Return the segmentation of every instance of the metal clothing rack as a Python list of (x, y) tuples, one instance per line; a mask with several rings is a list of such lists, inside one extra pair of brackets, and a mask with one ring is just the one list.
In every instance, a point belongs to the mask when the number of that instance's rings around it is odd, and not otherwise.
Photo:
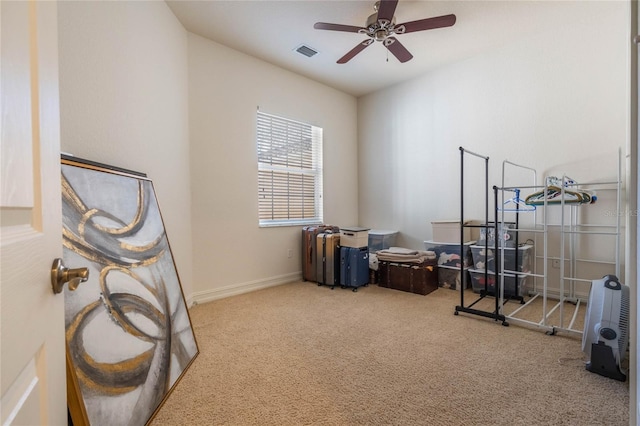
[[(543, 269), (540, 275), (536, 262), (539, 256), (535, 254), (533, 273), (525, 274), (534, 277), (533, 291), (528, 295), (532, 297), (522, 306), (504, 317), (509, 321), (521, 325), (532, 326), (545, 330), (547, 334), (554, 335), (559, 331), (581, 336), (583, 331), (574, 327), (581, 305), (587, 302), (588, 296), (581, 298), (576, 291), (576, 283), (581, 282), (591, 284), (592, 280), (577, 278), (577, 262), (585, 262), (601, 264), (612, 263), (615, 268), (615, 275), (620, 277), (620, 214), (615, 215), (615, 225), (597, 224), (579, 224), (578, 211), (582, 205), (566, 202), (565, 192), (574, 189), (585, 189), (602, 191), (615, 190), (616, 213), (621, 211), (621, 154), (619, 149), (618, 156), (617, 180), (588, 183), (578, 183), (564, 174), (560, 186), (560, 203), (549, 204), (548, 198), (550, 183), (545, 177), (544, 185), (536, 185), (535, 171), (531, 169), (534, 173), (534, 186), (522, 186), (517, 189), (543, 189), (543, 202), (540, 206), (543, 210), (543, 221), (541, 230), (534, 213), (534, 229), (521, 229), (517, 223), (515, 231), (517, 236), (520, 231), (532, 232), (536, 238), (533, 245), (537, 247), (537, 236), (541, 233), (543, 237)], [(548, 288), (549, 241), (550, 226), (548, 217), (549, 210), (559, 206), (561, 215), (559, 227), (560, 247), (559, 260), (559, 295), (548, 311), (550, 300)], [(577, 259), (577, 240), (578, 235), (602, 235), (615, 237), (614, 262), (582, 259)], [(518, 318), (519, 312), (541, 297), (542, 299), (542, 310), (541, 319), (537, 322)], [(508, 163), (518, 167), (528, 168), (505, 161), (503, 165), (503, 176), (502, 199), (504, 203), (505, 192), (515, 191), (516, 188), (504, 186), (504, 164)], [(568, 305), (573, 311), (569, 323), (565, 327), (565, 310)], [(505, 301), (504, 294), (500, 294), (498, 312), (502, 312)], [(552, 324), (551, 316), (557, 311), (559, 315), (556, 324)], [(542, 294), (536, 283), (536, 279), (542, 279)], [(500, 219), (504, 223), (504, 210)], [(505, 273), (513, 273), (513, 271), (506, 271), (502, 268)], [(516, 208), (516, 219), (518, 213)]]
[[(560, 226), (561, 246), (559, 263), (560, 269), (560, 298), (554, 309), (559, 309), (559, 322), (561, 326), (555, 327), (553, 331), (560, 330), (579, 335), (583, 334), (582, 330), (575, 330), (573, 327), (580, 304), (588, 301), (577, 296), (576, 289), (576, 283), (582, 282), (591, 284), (593, 280), (577, 278), (577, 271), (576, 238), (581, 235), (601, 235), (614, 237), (614, 259), (613, 263), (616, 277), (620, 277), (620, 245), (621, 221), (620, 217), (621, 207), (621, 191), (622, 187), (621, 170), (621, 153), (619, 148), (618, 157), (617, 177), (616, 181), (602, 181), (590, 183), (578, 183), (564, 174), (562, 178), (561, 195), (561, 222)], [(569, 188), (578, 189), (586, 189), (602, 191), (611, 190), (616, 191), (615, 225), (596, 224), (580, 224), (578, 218), (578, 211), (580, 205), (565, 203), (565, 193)], [(563, 327), (566, 301), (575, 305), (574, 313), (568, 327)], [(583, 262), (604, 263), (606, 262), (579, 259)], [(565, 248), (568, 244), (569, 251), (569, 259), (566, 258)], [(569, 264), (567, 275), (565, 264), (568, 260)], [(608, 230), (585, 230), (589, 228), (594, 229), (610, 229)], [(567, 220), (566, 207), (568, 207), (569, 218)], [(565, 284), (568, 284), (568, 292), (565, 291)]]
[[(489, 194), (488, 171), (489, 157), (472, 152), (459, 146), (460, 154), (460, 243), (460, 252), (462, 257), (465, 253), (464, 236), (464, 232), (465, 228), (484, 228), (488, 231), (491, 228), (489, 218)], [(464, 205), (465, 201), (464, 168), (464, 161), (465, 153), (479, 159), (484, 160), (485, 188), (485, 218), (484, 225), (466, 224), (465, 217)], [(495, 308), (492, 312), (474, 308), (475, 305), (489, 295), (488, 288), (489, 275), (495, 275), (496, 291), (498, 284), (498, 268), (491, 274), (486, 266), (484, 272), (484, 277), (485, 289), (480, 294), (478, 298), (467, 306), (465, 306), (465, 285), (460, 285), (460, 305), (456, 306), (454, 315), (459, 315), (460, 312), (472, 314), (501, 321), (504, 326), (509, 326), (505, 316), (500, 311), (499, 298), (495, 296)], [(461, 282), (463, 282), (465, 270), (464, 267), (464, 262), (460, 262), (460, 270)], [(498, 236), (498, 221), (494, 220), (494, 235)], [(485, 237), (485, 253), (487, 253), (489, 248), (488, 243), (489, 239)], [(498, 245), (499, 239), (495, 237), (495, 253), (498, 253)], [(497, 209), (497, 197), (494, 197), (495, 205), (495, 209)]]
[[(517, 316), (520, 312), (535, 302), (538, 298), (542, 297), (543, 311), (546, 312), (547, 300), (547, 282), (548, 276), (547, 272), (548, 242), (548, 232), (547, 215), (544, 216), (543, 230), (537, 229), (537, 209), (532, 209), (534, 229), (524, 229), (520, 227), (519, 214), (521, 214), (521, 209), (515, 208), (516, 220), (516, 228), (512, 230), (516, 233), (516, 266), (519, 265), (518, 254), (518, 241), (520, 232), (524, 232), (533, 233), (534, 237), (533, 252), (533, 266), (532, 270), (528, 272), (516, 271), (508, 271), (504, 269), (504, 252), (502, 256), (502, 270), (506, 273), (514, 274), (516, 278), (516, 287), (518, 283), (519, 276), (529, 276), (533, 278), (533, 286), (532, 291), (528, 293), (529, 300), (525, 302), (522, 300), (522, 306), (504, 317), (516, 324), (540, 327), (550, 332), (554, 329), (546, 324), (547, 316), (543, 314), (540, 322), (535, 322), (523, 319)], [(501, 198), (504, 206), (505, 192), (514, 192), (519, 196), (520, 191), (524, 189), (536, 189), (541, 187), (537, 185), (537, 172), (535, 169), (506, 160), (503, 161), (502, 176), (502, 187), (494, 189), (501, 191)], [(529, 186), (509, 187), (505, 186), (506, 167), (508, 165), (517, 168), (527, 170), (533, 173), (533, 184)], [(542, 274), (538, 274), (536, 250), (538, 249), (538, 234), (542, 234), (544, 259), (543, 270)], [(499, 300), (499, 307), (502, 312), (505, 301), (504, 295), (502, 291)], [(540, 290), (537, 284), (537, 279), (542, 279), (542, 296), (540, 294)], [(505, 222), (505, 211), (504, 207), (501, 211), (501, 223)], [(501, 278), (502, 282), (502, 287), (504, 290), (504, 273)]]
[[(534, 169), (505, 160), (503, 164), (501, 188), (494, 186), (494, 210), (495, 254), (500, 253), (500, 266), (492, 272), (485, 266), (485, 287), (477, 299), (465, 306), (465, 287), (461, 284), (460, 293), (460, 305), (456, 306), (454, 314), (467, 313), (502, 321), (502, 325), (508, 326), (510, 322), (542, 329), (549, 335), (554, 335), (561, 331), (582, 336), (582, 330), (576, 330), (574, 326), (581, 303), (585, 303), (587, 299), (578, 297), (576, 290), (576, 282), (592, 283), (590, 279), (576, 278), (577, 262), (590, 262), (598, 264), (615, 264), (615, 275), (620, 276), (620, 222), (622, 181), (621, 176), (621, 153), (618, 149), (618, 180), (578, 184), (564, 174), (562, 178), (560, 202), (549, 203), (550, 185), (546, 177), (543, 185), (537, 185), (537, 173)], [(460, 253), (464, 254), (464, 228), (481, 228), (490, 229), (489, 210), (488, 156), (483, 156), (460, 147)], [(521, 229), (519, 216), (522, 212), (518, 205), (511, 211), (515, 213), (516, 270), (505, 270), (505, 244), (499, 246), (499, 224), (505, 222), (505, 194), (514, 192), (519, 199), (519, 191), (524, 189), (543, 190), (543, 201), (539, 207), (543, 210), (543, 223), (539, 224), (535, 211), (533, 215), (534, 229)], [(567, 203), (565, 194), (570, 188), (596, 190), (616, 190), (616, 225), (596, 224), (579, 224), (578, 216), (579, 205)], [(484, 161), (485, 187), (485, 200), (484, 225), (467, 224), (465, 218), (465, 186), (464, 182), (465, 162), (465, 154)], [(576, 259), (576, 239), (577, 235), (607, 235), (615, 237), (615, 261)], [(521, 276), (531, 276), (533, 280), (533, 288), (526, 303), (523, 297), (516, 297), (523, 305), (507, 315), (504, 311), (504, 304), (514, 298), (504, 296), (505, 277), (515, 277), (515, 288), (518, 289), (518, 281)], [(519, 234), (522, 231), (534, 234), (533, 267), (532, 271), (518, 271)], [(533, 171), (533, 186), (505, 187), (505, 173), (506, 165)], [(559, 259), (549, 256), (549, 235), (551, 227), (558, 226), (549, 224), (549, 210), (559, 206), (561, 215), (559, 227), (560, 247)], [(550, 301), (548, 264), (551, 259), (559, 261), (559, 294), (555, 304), (548, 310)], [(539, 321), (530, 321), (518, 317), (521, 311), (540, 298), (542, 298), (542, 313)], [(495, 275), (495, 285), (493, 294), (495, 302), (493, 311), (485, 311), (473, 306), (489, 295), (488, 286), (488, 275)], [(539, 234), (542, 235), (543, 264), (541, 274), (537, 263)], [(565, 302), (573, 304), (574, 310), (569, 325), (565, 327)], [(559, 315), (559, 323), (553, 324), (551, 317), (557, 311)], [(461, 278), (466, 271), (461, 261), (460, 270)], [(483, 245), (486, 253), (489, 248), (487, 237)], [(542, 289), (538, 285), (538, 280), (542, 280)], [(568, 259), (566, 254), (567, 248), (569, 252)]]

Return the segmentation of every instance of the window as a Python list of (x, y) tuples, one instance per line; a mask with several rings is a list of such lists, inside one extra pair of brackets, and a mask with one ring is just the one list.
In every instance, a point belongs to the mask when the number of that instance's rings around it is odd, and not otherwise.
[(257, 116), (258, 187), (259, 209), (259, 226), (269, 226), (296, 225), (322, 223), (322, 129), (311, 125), (268, 114), (258, 111)]

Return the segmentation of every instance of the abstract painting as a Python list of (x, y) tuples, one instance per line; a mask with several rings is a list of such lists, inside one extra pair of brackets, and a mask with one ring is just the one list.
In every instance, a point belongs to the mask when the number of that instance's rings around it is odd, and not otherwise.
[(142, 174), (71, 157), (62, 156), (63, 258), (68, 268), (89, 268), (89, 279), (72, 291), (65, 285), (65, 318), (69, 385), (74, 392), (69, 398), (69, 408), (74, 425), (144, 425), (148, 423), (198, 354), (198, 348), (152, 182)]

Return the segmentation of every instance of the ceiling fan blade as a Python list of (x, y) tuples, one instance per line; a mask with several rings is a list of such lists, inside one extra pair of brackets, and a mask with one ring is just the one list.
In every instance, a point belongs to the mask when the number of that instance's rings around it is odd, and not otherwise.
[(379, 20), (383, 19), (390, 22), (394, 15), (398, 0), (381, 0), (379, 5), (377, 19)]
[[(396, 25), (395, 27), (398, 34), (410, 33), (411, 32), (427, 30), (453, 26), (456, 21), (456, 16), (453, 14), (442, 16), (412, 21)], [(402, 28), (400, 27), (404, 27), (404, 31), (397, 31)]]
[(358, 33), (360, 30), (366, 30), (361, 27), (346, 25), (318, 22), (314, 24), (314, 29), (328, 30)]
[(346, 63), (363, 50), (374, 42), (373, 41), (372, 39), (366, 39), (355, 47), (336, 62), (339, 64), (343, 64)]
[(412, 59), (413, 55), (394, 37), (389, 37), (384, 40), (384, 44), (387, 49), (402, 63), (406, 62)]

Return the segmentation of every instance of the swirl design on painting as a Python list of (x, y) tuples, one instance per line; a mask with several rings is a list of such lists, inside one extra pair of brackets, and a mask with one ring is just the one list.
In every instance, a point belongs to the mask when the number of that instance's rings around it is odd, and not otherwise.
[[(63, 217), (63, 245), (66, 251), (72, 252), (89, 262), (98, 274), (90, 274), (90, 280), (74, 292), (64, 291), (69, 301), (66, 323), (66, 339), (78, 382), (83, 392), (88, 415), (92, 423), (112, 422), (113, 418), (104, 417), (104, 406), (109, 407), (109, 398), (124, 397), (129, 409), (127, 424), (145, 424), (172, 386), (171, 371), (182, 372), (187, 368), (197, 351), (186, 311), (166, 236), (150, 180), (135, 179), (138, 185), (127, 182), (127, 197), (113, 199), (114, 191), (109, 192), (110, 199), (99, 202), (93, 187), (82, 187), (82, 197), (67, 178), (63, 166), (62, 183)], [(119, 352), (120, 341), (133, 343)], [(108, 336), (116, 336), (119, 343), (113, 345)], [(100, 359), (101, 353), (110, 353), (108, 359)], [(96, 336), (97, 329), (104, 331)]]

